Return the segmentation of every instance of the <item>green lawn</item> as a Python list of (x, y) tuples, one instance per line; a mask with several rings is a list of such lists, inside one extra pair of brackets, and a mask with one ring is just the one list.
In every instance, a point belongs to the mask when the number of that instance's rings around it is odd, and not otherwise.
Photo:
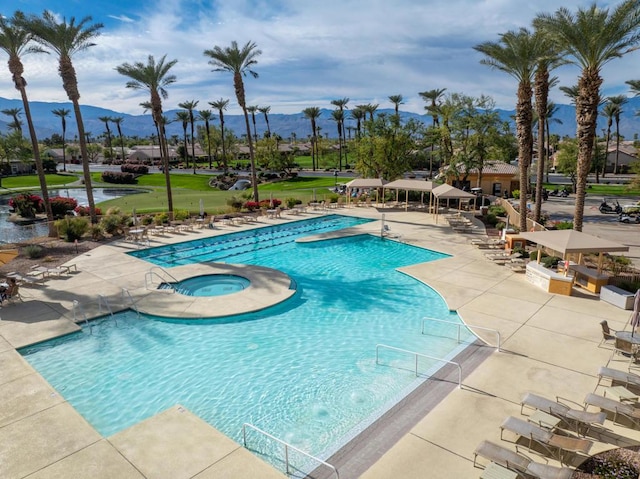
[[(9, 189), (20, 188), (38, 187), (40, 186), (37, 175), (23, 175), (17, 176), (3, 177), (1, 183), (3, 188)], [(65, 175), (57, 174), (45, 174), (47, 185), (54, 186), (66, 185), (74, 182), (78, 180), (78, 176), (69, 174)]]

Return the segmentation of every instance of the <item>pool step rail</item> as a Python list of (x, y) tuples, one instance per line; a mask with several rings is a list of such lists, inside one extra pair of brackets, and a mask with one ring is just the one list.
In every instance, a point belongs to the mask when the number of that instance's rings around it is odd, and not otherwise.
[(462, 323), (427, 317), (422, 318), (422, 334), (424, 335), (429, 333), (425, 329), (425, 323), (432, 322), (452, 325), (457, 328), (457, 341), (459, 345), (461, 343), (460, 334), (462, 328), (468, 329), (475, 337), (479, 337), (471, 330), (475, 329), (487, 331), (495, 333), (497, 336), (497, 341), (496, 350), (501, 353), (501, 337), (500, 332), (496, 329)]
[(153, 266), (145, 275), (145, 288), (149, 290), (154, 290), (165, 291), (173, 293), (175, 292), (174, 284), (179, 281), (167, 271), (159, 266)]
[(122, 288), (121, 296), (124, 304), (128, 304), (133, 311), (135, 311), (138, 318), (140, 317), (140, 314), (136, 304), (131, 295), (128, 289), (124, 288)]

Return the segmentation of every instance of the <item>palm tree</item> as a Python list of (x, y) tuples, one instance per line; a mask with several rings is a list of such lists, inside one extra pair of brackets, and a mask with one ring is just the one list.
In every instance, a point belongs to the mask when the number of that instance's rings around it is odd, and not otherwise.
[(481, 64), (500, 70), (514, 77), (518, 83), (516, 111), (516, 123), (519, 153), (520, 189), (520, 199), (519, 204), (520, 218), (519, 225), (520, 231), (527, 231), (527, 215), (528, 169), (531, 163), (533, 142), (532, 129), (533, 114), (532, 103), (532, 83), (538, 62), (546, 52), (542, 50), (542, 35), (531, 32), (523, 27), (517, 31), (510, 31), (501, 35), (500, 42), (485, 42), (473, 48), (484, 54), (485, 58), (481, 60)]
[(268, 113), (270, 112), (271, 107), (269, 106), (265, 106), (263, 107), (259, 107), (258, 109), (264, 116), (267, 128), (267, 133), (268, 137), (271, 137), (271, 133), (269, 121), (268, 117)]
[(255, 78), (259, 77), (257, 73), (250, 68), (257, 63), (256, 58), (262, 53), (254, 42), (249, 41), (240, 49), (236, 41), (233, 41), (230, 47), (223, 48), (216, 46), (211, 50), (205, 50), (204, 55), (210, 57), (209, 63), (215, 67), (215, 71), (226, 71), (233, 74), (235, 91), (238, 102), (244, 114), (248, 139), (251, 165), (254, 199), (257, 203), (259, 201), (257, 180), (254, 151), (246, 105), (244, 83), (242, 77), (248, 73)]
[(208, 102), (212, 107), (217, 109), (219, 114), (220, 120), (221, 134), (222, 148), (223, 162), (223, 166), (225, 171), (228, 169), (225, 143), (226, 145), (225, 139), (224, 116), (224, 112), (227, 108), (229, 101), (228, 99), (224, 99), (220, 98), (222, 99), (212, 102)]
[(112, 120), (111, 117), (107, 116), (102, 116), (98, 118), (100, 121), (104, 122), (106, 130), (107, 136), (107, 144), (109, 148), (110, 156), (112, 159), (113, 157), (113, 153), (111, 137), (111, 131), (109, 126), (109, 122)]
[(419, 95), (426, 101), (430, 102), (425, 108), (432, 117), (433, 121), (433, 126), (435, 127), (439, 126), (439, 116), (438, 109), (440, 101), (444, 94), (446, 88), (441, 89), (434, 89), (423, 92), (419, 92)]
[[(345, 98), (333, 100), (332, 99), (331, 104), (337, 107), (339, 111), (343, 112), (350, 99), (346, 97)], [(345, 131), (344, 126), (344, 114), (341, 115), (340, 126), (341, 134), (339, 134), (339, 146), (342, 150), (342, 144), (346, 145)], [(341, 160), (340, 163), (340, 171), (342, 167)]]
[(366, 113), (369, 114), (369, 119), (372, 123), (374, 119), (374, 115), (377, 110), (379, 106), (378, 104), (368, 104), (364, 106), (364, 108)]
[(247, 111), (251, 114), (253, 126), (253, 137), (255, 142), (259, 141), (258, 140), (256, 129), (256, 124), (255, 115), (258, 110), (258, 106), (256, 105), (252, 105), (254, 106), (249, 106), (247, 107)]
[(363, 105), (357, 105), (351, 112), (351, 118), (356, 121), (356, 133), (359, 139), (361, 135), (362, 123), (365, 119), (366, 115), (366, 112)]
[(58, 70), (62, 80), (64, 90), (72, 103), (77, 125), (83, 168), (83, 173), (90, 213), (91, 223), (97, 223), (91, 180), (91, 174), (83, 121), (79, 101), (80, 96), (75, 68), (72, 63), (72, 56), (95, 45), (91, 40), (99, 35), (99, 30), (104, 26), (100, 23), (90, 24), (92, 18), (87, 16), (77, 23), (74, 16), (67, 22), (66, 17), (59, 22), (54, 14), (49, 11), (44, 11), (42, 17), (31, 15), (25, 22), (27, 29), (34, 34), (34, 40), (52, 51), (58, 55), (59, 65)]
[(400, 93), (399, 95), (392, 95), (388, 97), (391, 102), (393, 103), (396, 117), (399, 117), (399, 105), (404, 104), (403, 97)]
[(209, 169), (213, 168), (212, 167), (211, 149), (210, 138), (210, 122), (213, 118), (213, 113), (209, 110), (200, 110), (199, 112), (198, 119), (205, 122), (205, 130), (207, 141), (208, 160), (209, 164)]
[(142, 104), (146, 107), (150, 107), (155, 125), (157, 130), (166, 185), (169, 216), (173, 220), (173, 206), (168, 153), (162, 108), (162, 99), (169, 97), (165, 88), (176, 81), (176, 76), (168, 72), (178, 61), (174, 60), (165, 63), (166, 54), (157, 62), (153, 56), (149, 54), (146, 65), (139, 61), (133, 64), (126, 63), (116, 67), (116, 71), (122, 75), (130, 78), (126, 85), (127, 88), (139, 90), (144, 89), (150, 92), (150, 102)]
[(316, 135), (317, 127), (316, 123), (320, 116), (321, 112), (319, 107), (308, 107), (302, 111), (303, 115), (310, 120), (312, 132), (311, 142), (312, 160), (312, 168), (315, 172), (318, 159), (317, 150), (318, 150), (317, 143), (317, 137)]
[(620, 135), (619, 130), (620, 116), (623, 112), (622, 107), (628, 102), (628, 98), (623, 95), (618, 95), (607, 98), (609, 103), (615, 106), (614, 116), (614, 120), (616, 125), (616, 150), (614, 168), (613, 173), (618, 175), (619, 163), (619, 157)]
[(112, 117), (111, 120), (116, 126), (117, 129), (120, 142), (121, 150), (121, 157), (122, 161), (125, 161), (124, 144), (121, 126), (121, 124), (124, 120), (124, 118), (122, 117)]
[(611, 134), (611, 130), (617, 107), (615, 104), (608, 102), (604, 105), (602, 112), (607, 119), (607, 123), (605, 145), (605, 160), (602, 169), (602, 176), (605, 177), (606, 173), (607, 159), (610, 143)]
[(53, 237), (58, 234), (53, 224), (53, 217), (44, 170), (39, 150), (38, 143), (26, 91), (27, 83), (23, 76), (24, 69), (21, 59), (21, 54), (35, 53), (43, 51), (38, 47), (30, 44), (34, 36), (21, 26), (19, 20), (24, 19), (21, 13), (16, 13), (13, 18), (9, 20), (0, 15), (0, 50), (8, 54), (9, 58), (8, 63), (9, 68), (15, 88), (20, 92), (30, 135), (33, 154), (49, 226), (49, 235)]
[(342, 171), (342, 143), (341, 139), (343, 132), (344, 111), (339, 109), (335, 109), (337, 110), (332, 111), (332, 120), (336, 121), (338, 134), (339, 144), (339, 170)]
[[(550, 152), (551, 148), (550, 139), (551, 141), (550, 124), (553, 122), (559, 124), (564, 123), (559, 119), (554, 117), (560, 107), (553, 102), (549, 101), (547, 104), (547, 111), (545, 115), (545, 123), (547, 143)], [(547, 161), (545, 171), (545, 181), (549, 184), (549, 161)]]
[(62, 133), (62, 139), (63, 161), (63, 171), (66, 171), (66, 118), (69, 114), (70, 110), (63, 108), (59, 108), (61, 109), (56, 109), (52, 110), (53, 114), (61, 119)]
[(196, 165), (195, 148), (194, 125), (195, 120), (194, 111), (199, 102), (195, 100), (185, 102), (178, 104), (179, 107), (187, 110), (189, 117), (190, 131), (191, 137), (191, 144), (193, 167), (193, 173), (196, 174)]
[(610, 13), (609, 8), (600, 8), (594, 3), (586, 8), (579, 8), (575, 15), (565, 8), (560, 8), (553, 14), (541, 14), (533, 21), (536, 28), (547, 33), (558, 46), (568, 63), (576, 65), (582, 70), (578, 83), (579, 92), (576, 101), (576, 111), (578, 150), (576, 196), (574, 219), (574, 230), (582, 231), (587, 179), (590, 168), (596, 130), (601, 87), (603, 80), (600, 74), (602, 67), (611, 60), (621, 57), (636, 45), (640, 39), (637, 31), (640, 24), (640, 0), (626, 0), (618, 4)]
[(183, 158), (185, 162), (185, 167), (188, 168), (188, 149), (187, 128), (189, 124), (189, 113), (186, 111), (177, 111), (174, 119), (182, 124), (183, 132)]
[(8, 127), (18, 132), (22, 137), (22, 122), (19, 117), (22, 112), (22, 108), (10, 108), (8, 109), (4, 109), (0, 112), (3, 114), (12, 117), (12, 122), (8, 124)]

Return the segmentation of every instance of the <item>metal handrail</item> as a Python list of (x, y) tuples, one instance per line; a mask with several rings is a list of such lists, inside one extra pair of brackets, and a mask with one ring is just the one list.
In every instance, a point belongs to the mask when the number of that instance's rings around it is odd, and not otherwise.
[(99, 296), (98, 294), (98, 302), (99, 314), (102, 314), (102, 305), (103, 303), (109, 314), (114, 320), (117, 327), (118, 326), (117, 322), (117, 318), (114, 315), (111, 307), (107, 299), (104, 295), (100, 294)]
[(496, 348), (498, 352), (501, 352), (501, 337), (500, 332), (496, 329), (479, 326), (444, 320), (433, 318), (425, 317), (422, 321), (422, 334), (425, 335), (425, 324), (427, 321), (438, 322), (442, 323), (455, 325), (457, 328), (457, 342), (460, 343), (460, 328), (463, 327), (470, 329), (470, 328), (479, 329), (496, 333), (497, 337), (497, 346)]
[[(174, 282), (174, 283), (179, 281), (163, 268), (158, 266), (153, 266), (145, 275), (145, 288), (148, 289), (150, 284), (153, 285), (153, 278), (154, 276), (158, 277), (161, 282), (169, 283)], [(175, 293), (175, 288), (171, 288)]]
[(336, 467), (312, 455), (307, 453), (284, 441), (249, 423), (244, 423), (242, 427), (243, 435), (243, 444), (245, 448), (247, 447), (246, 428), (250, 428), (258, 432), (284, 446), (285, 450), (285, 461), (286, 473), (288, 476), (290, 472), (289, 465), (289, 448), (319, 463), (332, 469), (337, 479), (339, 479), (339, 474)]
[(376, 344), (376, 364), (379, 364), (379, 348), (385, 348), (391, 350), (412, 354), (415, 356), (415, 373), (418, 377), (418, 358), (421, 357), (450, 364), (457, 366), (458, 370), (458, 388), (461, 388), (462, 382), (462, 368), (459, 363), (440, 358), (435, 357), (423, 354), (413, 351), (403, 349), (383, 344)]
[(78, 323), (77, 322), (76, 310), (80, 310), (79, 311), (82, 316), (82, 319), (84, 319), (85, 323), (89, 328), (90, 334), (92, 334), (92, 326), (89, 321), (87, 316), (78, 300), (73, 300), (72, 304), (72, 308), (74, 323)]
[(136, 312), (138, 319), (140, 316), (140, 314), (136, 304), (135, 303), (128, 289), (124, 288), (122, 288), (122, 293), (123, 301), (127, 296), (129, 299), (129, 301), (131, 305), (131, 309), (132, 309)]

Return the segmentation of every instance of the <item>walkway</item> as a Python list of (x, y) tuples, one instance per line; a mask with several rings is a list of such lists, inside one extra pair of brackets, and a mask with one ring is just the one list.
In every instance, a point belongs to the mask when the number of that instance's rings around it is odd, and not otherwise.
[[(503, 352), (493, 352), (463, 380), (463, 388), (453, 390), (417, 423), (398, 431), (395, 445), (362, 447), (379, 460), (360, 463), (360, 472), (341, 474), (341, 479), (360, 476), (366, 479), (409, 477), (474, 478), (481, 474), (472, 464), (474, 447), (484, 439), (500, 442), (499, 425), (507, 415), (520, 415), (519, 399), (528, 391), (554, 398), (557, 394), (579, 402), (596, 387), (598, 367), (607, 363), (612, 351), (598, 347), (600, 336), (599, 322), (606, 318), (614, 329), (624, 329), (630, 314), (586, 294), (569, 297), (552, 296), (528, 284), (523, 276), (489, 262), (468, 240), (476, 235), (455, 234), (441, 219), (438, 225), (425, 213), (386, 210), (384, 215), (392, 233), (403, 241), (451, 254), (450, 258), (402, 269), (433, 287), (467, 323), (500, 330)], [(117, 307), (127, 307), (120, 293), (124, 286), (141, 305), (152, 293), (145, 289), (143, 278), (150, 265), (124, 254), (131, 246), (117, 243), (100, 247), (73, 260), (80, 272), (47, 281), (46, 285), (21, 288), (26, 302), (4, 307), (0, 312), (0, 478), (86, 477), (103, 478), (272, 478), (285, 477), (178, 405), (111, 437), (103, 438), (16, 352), (17, 348), (79, 329), (73, 322), (72, 301), (80, 300), (88, 314), (97, 313), (97, 293), (103, 294)], [(640, 432), (607, 423), (608, 435), (598, 442), (594, 452), (627, 443), (640, 444)], [(152, 239), (154, 244), (188, 240), (254, 226), (228, 227), (213, 231), (204, 229), (171, 237)], [(363, 207), (337, 210), (338, 213), (381, 218), (379, 210)], [(373, 234), (381, 234), (379, 221), (359, 227)], [(495, 335), (478, 330), (478, 335), (495, 345)], [(288, 221), (286, 217), (264, 221), (262, 225)], [(612, 366), (624, 369), (626, 363), (614, 361)]]

